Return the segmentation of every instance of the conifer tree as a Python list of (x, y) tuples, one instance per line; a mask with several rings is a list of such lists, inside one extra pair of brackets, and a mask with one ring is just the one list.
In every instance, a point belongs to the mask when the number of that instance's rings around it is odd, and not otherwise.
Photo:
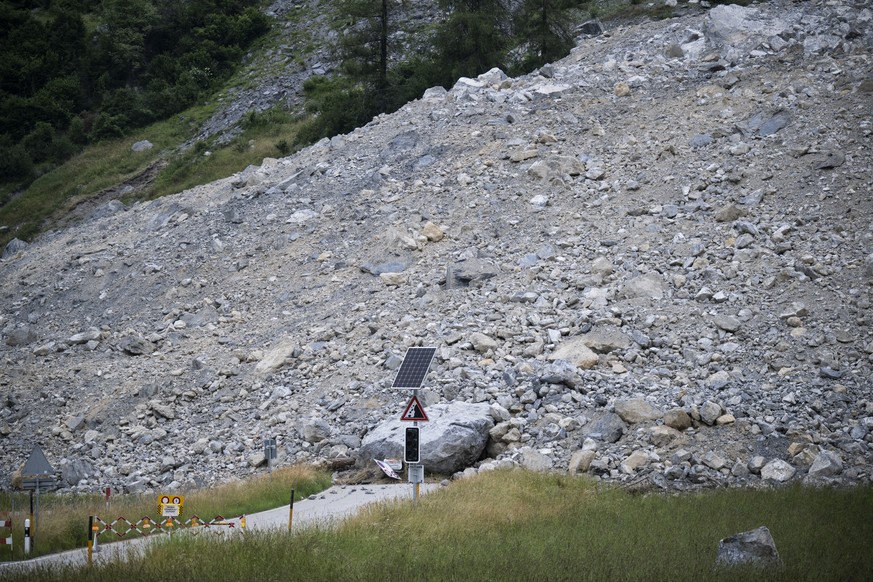
[(527, 72), (542, 65), (559, 59), (567, 55), (573, 46), (573, 34), (569, 12), (579, 2), (574, 0), (522, 0), (515, 18), (516, 39), (525, 54), (518, 66), (518, 72)]
[(390, 31), (392, 12), (391, 0), (341, 0), (339, 6), (345, 26), (338, 48), (342, 71), (353, 83), (361, 85), (371, 102), (371, 108), (374, 113), (386, 111), (391, 100), (388, 76), (389, 47), (388, 42)]
[(446, 21), (440, 25), (435, 41), (438, 60), (446, 76), (442, 83), (448, 85), (461, 76), (474, 77), (495, 67), (505, 67), (506, 52), (509, 47), (510, 13), (507, 0), (440, 0), (440, 4), (451, 11)]

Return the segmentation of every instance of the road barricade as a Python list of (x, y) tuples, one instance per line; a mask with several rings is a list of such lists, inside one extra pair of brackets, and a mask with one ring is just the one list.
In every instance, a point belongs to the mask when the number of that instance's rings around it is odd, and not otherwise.
[[(11, 515), (9, 515), (5, 518), (0, 518), (0, 546), (8, 546), (10, 550), (10, 556), (12, 555), (13, 549), (13, 540), (12, 531), (13, 523)], [(9, 529), (8, 536), (2, 533), (2, 529)]]

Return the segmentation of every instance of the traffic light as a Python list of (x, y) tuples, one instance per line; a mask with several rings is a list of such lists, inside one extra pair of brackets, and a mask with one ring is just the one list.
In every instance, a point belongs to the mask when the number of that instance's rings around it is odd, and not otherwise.
[(407, 427), (405, 430), (405, 440), (404, 459), (407, 464), (417, 464), (420, 460), (420, 427)]

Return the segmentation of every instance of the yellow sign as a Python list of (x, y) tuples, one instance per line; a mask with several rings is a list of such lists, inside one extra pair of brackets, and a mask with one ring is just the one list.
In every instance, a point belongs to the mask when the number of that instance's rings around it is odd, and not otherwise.
[(160, 495), (158, 499), (158, 514), (164, 516), (180, 516), (183, 512), (184, 496), (178, 495)]

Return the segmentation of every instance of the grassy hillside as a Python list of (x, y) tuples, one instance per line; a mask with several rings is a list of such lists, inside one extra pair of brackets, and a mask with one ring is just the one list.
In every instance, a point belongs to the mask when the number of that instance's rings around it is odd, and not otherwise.
[[(374, 506), (335, 530), (314, 528), (292, 536), (284, 532), (250, 534), (219, 543), (182, 536), (150, 547), (145, 555), (123, 564), (113, 564), (88, 570), (42, 570), (29, 580), (198, 579), (233, 580), (581, 580), (862, 580), (873, 568), (869, 544), (873, 536), (873, 492), (868, 488), (845, 490), (801, 488), (762, 490), (719, 490), (680, 496), (634, 494), (589, 480), (517, 471), (494, 471), (424, 496), (415, 507), (410, 501)], [(783, 563), (782, 568), (714, 570), (719, 540), (764, 525), (770, 529)]]

